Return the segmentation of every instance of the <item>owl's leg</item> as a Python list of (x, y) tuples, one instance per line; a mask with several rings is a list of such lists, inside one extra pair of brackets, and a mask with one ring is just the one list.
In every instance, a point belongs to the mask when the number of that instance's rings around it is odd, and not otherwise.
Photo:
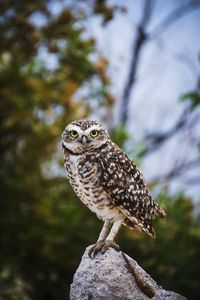
[(110, 240), (113, 241), (119, 230), (123, 222), (123, 220), (119, 219), (121, 220), (116, 220), (113, 224), (113, 225), (109, 234), (106, 238), (106, 240)]
[[(108, 234), (110, 230), (110, 228), (112, 224), (110, 221), (105, 221), (101, 231), (98, 239), (96, 243), (93, 247), (91, 247), (88, 253), (88, 254), (92, 259), (92, 253), (93, 255), (94, 256), (100, 251), (105, 240), (108, 235)], [(95, 252), (95, 255), (94, 254)]]
[(108, 234), (110, 230), (110, 228), (112, 224), (110, 221), (105, 221), (101, 231), (98, 239), (97, 242), (102, 241), (104, 241), (108, 235)]
[(101, 250), (101, 253), (104, 254), (110, 247), (115, 249), (117, 251), (121, 250), (120, 249), (119, 245), (118, 245), (114, 242), (114, 238), (115, 238), (120, 228), (123, 221), (121, 220), (116, 220), (113, 224), (113, 225), (109, 234), (106, 238), (106, 241), (105, 239), (104, 244)]
[[(102, 230), (102, 231), (96, 244), (89, 250), (88, 255), (91, 257), (95, 257), (98, 252), (100, 252), (103, 254), (111, 247), (118, 251), (120, 250), (119, 246), (113, 241), (123, 221), (122, 220), (118, 220), (114, 222), (110, 232), (108, 235), (108, 231), (110, 226), (110, 223), (108, 227), (105, 223)], [(104, 239), (99, 239), (102, 237), (104, 237)], [(105, 229), (104, 227), (105, 225)]]

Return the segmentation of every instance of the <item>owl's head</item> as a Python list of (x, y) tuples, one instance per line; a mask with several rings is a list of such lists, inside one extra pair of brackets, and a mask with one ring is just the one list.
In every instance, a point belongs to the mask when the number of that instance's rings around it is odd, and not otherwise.
[(62, 135), (62, 144), (64, 149), (68, 150), (68, 152), (71, 152), (76, 154), (83, 153), (88, 151), (95, 150), (101, 147), (107, 143), (109, 139), (109, 136), (106, 130), (102, 128), (102, 127), (97, 121), (87, 120), (77, 120), (79, 121), (74, 121), (67, 125)]

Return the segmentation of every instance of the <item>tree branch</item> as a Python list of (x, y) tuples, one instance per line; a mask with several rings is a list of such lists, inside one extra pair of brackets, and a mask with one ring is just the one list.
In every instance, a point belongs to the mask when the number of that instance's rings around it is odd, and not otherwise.
[(161, 176), (156, 177), (151, 180), (153, 182), (160, 181), (160, 180), (164, 182), (178, 177), (181, 176), (183, 171), (185, 170), (187, 171), (192, 168), (196, 167), (200, 167), (200, 158), (196, 158), (196, 159), (190, 161), (184, 162), (183, 163), (176, 166), (171, 170), (167, 173)]
[(199, 176), (197, 177), (191, 177), (187, 179), (186, 180), (186, 184), (191, 185), (198, 185), (199, 187), (200, 181), (200, 177)]
[(144, 138), (147, 144), (147, 152), (143, 155), (147, 155), (149, 154), (160, 146), (166, 141), (170, 138), (172, 137), (176, 134), (186, 125), (187, 121), (188, 109), (186, 108), (183, 112), (179, 118), (177, 122), (171, 129), (166, 132), (156, 132), (148, 134)]
[(153, 7), (154, 1), (152, 0), (145, 0), (142, 18), (137, 28), (136, 36), (133, 43), (132, 50), (133, 48), (132, 54), (132, 58), (130, 66), (128, 78), (123, 92), (121, 103), (121, 107), (120, 122), (126, 124), (128, 117), (128, 109), (130, 100), (130, 96), (134, 86), (136, 79), (137, 75), (138, 67), (140, 60), (142, 49), (145, 43), (150, 41), (154, 39), (171, 25), (177, 21), (182, 17), (192, 11), (200, 7), (200, 0), (191, 1), (178, 8), (171, 13), (161, 21), (151, 33), (147, 34), (147, 26), (150, 20), (153, 11)]
[(128, 79), (126, 84), (124, 90), (122, 98), (122, 107), (121, 111), (120, 120), (122, 123), (126, 123), (127, 121), (128, 114), (128, 110), (130, 95), (132, 87), (135, 82), (136, 78), (136, 74), (138, 69), (139, 60), (140, 60), (141, 51), (145, 41), (147, 40), (147, 36), (146, 32), (147, 24), (149, 23), (152, 12), (153, 2), (155, 1), (151, 0), (145, 0), (145, 1), (142, 18), (137, 28), (136, 36), (133, 43), (132, 49), (133, 49), (132, 53), (133, 53), (129, 71)]
[(154, 39), (170, 26), (184, 16), (189, 13), (200, 7), (200, 2), (197, 0), (193, 1), (190, 1), (175, 10), (162, 20), (151, 33), (149, 36), (150, 39)]
[[(166, 132), (156, 132), (149, 134), (147, 134), (144, 138), (147, 144), (147, 150), (144, 154), (144, 155), (148, 155), (149, 154), (155, 150), (170, 138), (174, 136), (176, 134), (188, 124), (189, 120), (188, 121), (188, 116), (192, 117), (191, 116), (191, 112), (189, 108), (187, 108), (189, 107), (185, 108), (175, 125), (169, 130)], [(200, 90), (200, 74), (197, 79), (196, 88), (197, 92), (198, 91)], [(193, 119), (193, 124), (199, 121), (199, 116), (198, 116), (194, 118)], [(192, 126), (192, 124), (189, 125)], [(190, 120), (191, 122), (191, 117)]]

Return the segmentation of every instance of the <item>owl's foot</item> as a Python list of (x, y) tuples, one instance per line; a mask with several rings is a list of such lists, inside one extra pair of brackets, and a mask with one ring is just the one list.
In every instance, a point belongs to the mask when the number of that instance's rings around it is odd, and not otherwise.
[(91, 248), (88, 253), (89, 257), (91, 258), (95, 258), (95, 257), (99, 252), (103, 254), (107, 251), (110, 247), (116, 250), (116, 251), (120, 251), (120, 247), (116, 243), (111, 240), (106, 240), (104, 241), (99, 241), (92, 247)]

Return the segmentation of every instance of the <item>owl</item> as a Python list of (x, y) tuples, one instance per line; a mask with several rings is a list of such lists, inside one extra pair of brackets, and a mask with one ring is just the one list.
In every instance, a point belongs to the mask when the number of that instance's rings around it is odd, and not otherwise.
[(122, 224), (133, 230), (139, 231), (143, 231), (152, 237), (155, 237), (155, 232), (152, 226), (152, 220), (156, 217), (165, 217), (166, 215), (163, 209), (154, 201), (145, 185), (143, 177), (136, 165), (110, 138), (108, 133), (97, 121), (87, 120), (80, 120), (72, 122), (66, 126), (62, 135), (62, 146), (64, 154), (64, 164), (67, 177), (76, 194), (79, 198), (90, 210), (96, 214), (98, 218), (105, 221), (96, 244), (89, 250), (89, 256), (94, 258), (98, 252), (105, 253), (109, 246), (119, 251), (119, 246), (113, 241), (119, 229)]

